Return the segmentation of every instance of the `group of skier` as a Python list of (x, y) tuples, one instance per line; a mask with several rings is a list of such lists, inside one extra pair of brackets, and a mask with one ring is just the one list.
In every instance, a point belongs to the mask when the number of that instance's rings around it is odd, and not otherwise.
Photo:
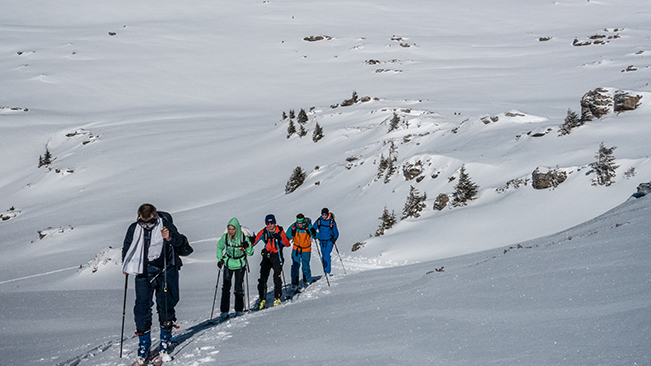
[[(235, 301), (234, 305), (235, 315), (241, 315), (244, 310), (244, 280), (249, 264), (248, 258), (254, 254), (254, 247), (262, 241), (260, 275), (257, 286), (259, 298), (256, 304), (256, 309), (265, 309), (268, 277), (273, 269), (274, 297), (274, 306), (281, 304), (283, 284), (282, 271), (284, 261), (283, 248), (292, 245), (291, 287), (294, 292), (300, 290), (300, 271), (304, 288), (313, 282), (310, 266), (312, 241), (318, 239), (318, 246), (325, 275), (329, 277), (331, 270), (331, 253), (339, 236), (334, 216), (327, 208), (323, 208), (320, 216), (314, 223), (300, 212), (286, 231), (277, 222), (273, 214), (266, 215), (264, 222), (265, 227), (256, 234), (246, 227), (242, 226), (237, 218), (230, 219), (225, 232), (217, 242), (218, 280), (223, 270), (222, 294), (220, 306), (221, 318), (226, 320), (229, 316), (231, 291), (233, 287)], [(131, 224), (127, 231), (122, 248), (123, 272), (127, 276), (125, 280), (125, 292), (129, 274), (135, 275), (135, 289), (136, 295), (134, 315), (139, 343), (136, 365), (143, 365), (155, 356), (155, 365), (170, 360), (169, 352), (176, 320), (175, 307), (179, 300), (179, 270), (183, 264), (179, 255), (183, 250), (184, 237), (174, 225), (171, 214), (157, 210), (155, 206), (145, 203), (138, 208), (138, 220)], [(151, 352), (152, 300), (155, 296), (160, 326), (160, 344), (156, 352)]]

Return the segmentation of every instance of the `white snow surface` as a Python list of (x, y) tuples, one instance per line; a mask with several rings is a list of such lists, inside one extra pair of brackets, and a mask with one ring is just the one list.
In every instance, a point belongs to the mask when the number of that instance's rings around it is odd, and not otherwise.
[[(235, 2), (63, 0), (58, 2), (5, 0), (0, 15), (0, 252), (0, 365), (131, 365), (137, 344), (133, 322), (133, 282), (128, 283), (124, 358), (119, 358), (124, 281), (120, 268), (121, 241), (140, 204), (150, 202), (173, 215), (175, 223), (196, 248), (182, 269), (176, 350), (171, 365), (651, 365), (651, 250), (649, 246), (651, 197), (632, 197), (638, 184), (651, 181), (651, 37), (651, 4), (647, 0), (483, 1), (446, 1), (406, 0), (401, 2), (264, 0)], [(323, 206), (334, 212), (341, 232), (329, 287), (323, 277), (290, 302), (215, 324), (208, 324), (217, 276), (215, 245), (231, 217), (258, 231), (269, 212), (286, 228), (299, 211), (315, 219)], [(597, 88), (641, 96), (637, 110), (606, 114), (560, 137), (558, 131), (569, 109), (580, 113), (582, 95)], [(411, 185), (429, 197), (420, 217), (401, 220), (381, 237), (374, 237), (384, 206), (400, 218)], [(453, 192), (462, 164), (479, 189), (479, 197), (464, 207), (432, 209), (436, 196)], [(617, 174), (611, 186), (593, 186), (593, 164), (600, 142), (614, 149)], [(569, 174), (556, 189), (534, 190), (530, 173), (557, 168)], [(286, 138), (288, 123), (282, 116), (302, 109), (308, 111), (307, 136)], [(396, 171), (389, 181), (377, 177), (380, 158), (388, 156), (393, 142)], [(307, 172), (306, 182), (291, 194), (285, 194), (285, 184), (297, 165)], [(251, 306), (255, 302), (260, 247), (256, 247), (248, 280)], [(407, 180), (402, 168), (417, 163), (424, 169), (417, 179)], [(55, 158), (49, 167), (37, 167), (38, 157), (48, 149)], [(326, 137), (314, 144), (311, 136), (317, 121)], [(354, 92), (371, 100), (341, 106)], [(323, 276), (316, 251), (312, 258), (312, 275)], [(395, 112), (404, 123), (389, 133), (389, 121)], [(506, 183), (514, 179), (530, 180), (518, 188)]]

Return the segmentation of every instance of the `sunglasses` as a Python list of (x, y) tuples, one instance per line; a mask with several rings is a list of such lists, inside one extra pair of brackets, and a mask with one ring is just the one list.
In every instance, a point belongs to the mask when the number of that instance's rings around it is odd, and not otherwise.
[(266, 225), (269, 226), (274, 225), (276, 224), (272, 222), (268, 222)]
[(153, 229), (157, 224), (158, 223), (158, 219), (155, 217), (152, 218), (148, 220), (144, 220), (141, 218), (140, 217), (137, 221), (140, 226), (144, 229), (149, 230)]

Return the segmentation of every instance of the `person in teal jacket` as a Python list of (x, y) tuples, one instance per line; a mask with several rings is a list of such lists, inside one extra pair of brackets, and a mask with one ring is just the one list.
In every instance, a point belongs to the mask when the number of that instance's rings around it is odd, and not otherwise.
[(235, 315), (241, 315), (244, 309), (244, 279), (246, 271), (247, 257), (254, 254), (254, 250), (248, 237), (243, 234), (241, 226), (237, 218), (232, 218), (227, 225), (227, 231), (220, 239), (217, 244), (217, 252), (218, 266), (220, 269), (224, 267), (223, 283), (220, 310), (222, 319), (227, 319), (230, 306), (230, 292), (232, 285), (232, 278), (234, 274), (235, 280), (234, 292), (235, 298)]

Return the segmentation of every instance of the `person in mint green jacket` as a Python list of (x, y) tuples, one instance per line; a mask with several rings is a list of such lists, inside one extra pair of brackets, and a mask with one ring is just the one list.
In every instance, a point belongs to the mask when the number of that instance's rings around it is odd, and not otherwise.
[(248, 237), (244, 234), (241, 226), (237, 218), (232, 218), (227, 225), (227, 231), (220, 239), (217, 244), (217, 252), (218, 266), (220, 270), (224, 267), (223, 283), (220, 310), (222, 319), (227, 319), (229, 315), (230, 303), (230, 294), (233, 274), (235, 278), (234, 292), (235, 298), (235, 303), (234, 307), (236, 316), (241, 314), (244, 309), (244, 280), (246, 269), (247, 259), (246, 257), (254, 254), (254, 250)]

